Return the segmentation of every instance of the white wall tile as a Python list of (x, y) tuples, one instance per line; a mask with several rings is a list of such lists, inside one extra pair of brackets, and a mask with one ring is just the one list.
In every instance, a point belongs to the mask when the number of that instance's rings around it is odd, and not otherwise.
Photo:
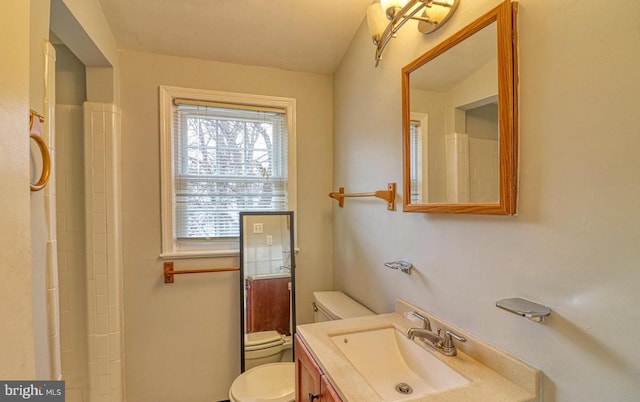
[(96, 274), (107, 274), (108, 270), (107, 267), (107, 255), (105, 254), (100, 254), (94, 253), (93, 256), (93, 272)]
[[(93, 143), (93, 147), (92, 149), (94, 156), (96, 152), (104, 152), (106, 148), (105, 147), (105, 133), (103, 128), (101, 126), (101, 131), (93, 131), (92, 133)], [(97, 167), (101, 168), (105, 165), (98, 165), (94, 164), (93, 167)], [(95, 123), (91, 125), (94, 129), (99, 125)], [(100, 126), (103, 124), (99, 124)]]
[(97, 233), (93, 232), (96, 233), (93, 235), (94, 243), (94, 248), (93, 252), (95, 253), (106, 254), (107, 250), (107, 241), (106, 234)]
[[(96, 312), (97, 316), (103, 316), (107, 317), (107, 323), (108, 321), (108, 296), (106, 295), (97, 295), (96, 298)], [(105, 333), (102, 331), (100, 331), (100, 333)], [(108, 332), (108, 329), (107, 331), (104, 332)]]
[(119, 332), (109, 334), (109, 356), (111, 361), (119, 361), (122, 357), (122, 352), (121, 337)]
[(121, 317), (119, 314), (115, 313), (115, 310), (119, 310), (120, 308), (120, 304), (119, 304), (115, 306), (109, 306), (109, 308), (111, 312), (109, 315), (109, 333), (112, 334), (118, 334), (121, 329)]
[(69, 388), (69, 387), (65, 382), (65, 401), (68, 402), (84, 402), (82, 390), (81, 388)]
[(109, 318), (107, 314), (96, 314), (95, 319), (95, 327), (96, 333), (98, 336), (102, 335), (110, 333), (109, 332)]
[(83, 136), (84, 128), (82, 107), (75, 105), (59, 105), (56, 109), (56, 161), (55, 165), (57, 210), (56, 223), (58, 241), (57, 248), (57, 255), (59, 278), (59, 290), (60, 328), (59, 336), (61, 349), (62, 374), (67, 386), (67, 401), (82, 401), (82, 388), (88, 385), (86, 345), (86, 280), (84, 203), (84, 141)]
[[(111, 375), (110, 379), (111, 381), (110, 385), (111, 389), (116, 391), (120, 389), (122, 383), (121, 379), (121, 375)], [(110, 361), (110, 373), (116, 374), (117, 373), (121, 373), (122, 371), (122, 367), (121, 360)]]
[(101, 194), (97, 194), (99, 195), (95, 195), (92, 197), (93, 203), (93, 212), (96, 213), (105, 213), (107, 212), (106, 205), (106, 197)]
[(85, 121), (86, 138), (90, 138), (85, 145), (85, 152), (91, 155), (83, 170), (87, 175), (87, 187), (91, 190), (86, 201), (93, 203), (85, 209), (92, 220), (87, 223), (87, 248), (90, 257), (88, 271), (93, 271), (95, 280), (89, 279), (87, 283), (89, 287), (87, 305), (89, 309), (88, 314), (90, 318), (88, 328), (90, 361), (95, 363), (89, 366), (90, 376), (91, 402), (104, 400), (122, 402), (122, 372), (120, 363), (122, 359), (122, 338), (120, 334), (121, 308), (120, 291), (121, 249), (119, 179), (119, 141), (116, 137), (120, 122), (119, 115), (113, 114), (117, 109), (113, 105), (94, 103), (84, 103), (85, 111), (88, 117)]
[[(106, 365), (107, 367), (103, 370), (106, 374), (102, 375), (99, 375), (99, 379), (98, 390), (99, 394), (104, 395), (109, 395), (110, 391), (110, 381), (109, 368), (109, 364), (107, 360)], [(99, 372), (103, 371), (99, 367)], [(110, 400), (107, 397), (106, 401)], [(98, 400), (102, 400), (104, 399), (100, 399)], [(100, 362), (99, 365), (100, 366)]]
[(102, 171), (93, 170), (95, 171), (93, 173), (91, 185), (94, 193), (105, 193), (106, 189), (106, 182), (105, 173)]

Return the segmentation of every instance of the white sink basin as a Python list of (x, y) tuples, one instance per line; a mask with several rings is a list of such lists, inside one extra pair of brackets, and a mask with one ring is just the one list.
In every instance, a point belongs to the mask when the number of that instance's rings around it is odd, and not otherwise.
[[(393, 327), (330, 336), (332, 340), (349, 361), (380, 397), (384, 401), (398, 401), (411, 399), (465, 385), (470, 383), (467, 379), (412, 341), (407, 338), (405, 334), (398, 331)], [(402, 392), (406, 385), (411, 388), (411, 393)]]

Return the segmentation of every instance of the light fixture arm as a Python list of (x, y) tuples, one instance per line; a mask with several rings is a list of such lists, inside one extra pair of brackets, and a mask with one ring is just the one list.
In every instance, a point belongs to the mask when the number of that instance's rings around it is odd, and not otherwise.
[[(433, 32), (446, 22), (457, 8), (459, 0), (410, 0), (401, 8), (397, 8), (386, 15), (391, 19), (382, 34), (373, 38), (374, 45), (376, 46), (375, 61), (376, 68), (382, 58), (382, 53), (389, 42), (395, 35), (400, 28), (410, 19), (414, 19), (427, 26), (426, 28), (419, 27), (420, 32), (425, 33)], [(444, 16), (439, 19), (431, 19), (425, 12), (424, 16), (415, 16), (420, 12), (426, 8), (432, 8), (434, 5), (450, 9)]]
[[(395, 35), (398, 30), (410, 19), (421, 10), (427, 6), (425, 5), (431, 1), (428, 0), (410, 0), (405, 6), (396, 11), (393, 17), (376, 43), (376, 51), (375, 58), (376, 62), (375, 66), (377, 67), (381, 59), (384, 49), (388, 43)], [(421, 5), (413, 10), (408, 14), (407, 14), (417, 3), (421, 3)]]

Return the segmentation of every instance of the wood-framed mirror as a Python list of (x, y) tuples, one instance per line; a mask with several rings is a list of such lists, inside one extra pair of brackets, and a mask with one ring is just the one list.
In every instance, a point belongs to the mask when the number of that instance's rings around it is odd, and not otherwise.
[(295, 330), (295, 276), (294, 213), (290, 211), (270, 211), (260, 212), (240, 212), (240, 262), (241, 348), (241, 368), (242, 372), (263, 364), (278, 362), (293, 362), (293, 352), (292, 341)]
[(402, 74), (403, 146), (403, 175), (404, 187), (403, 208), (404, 212), (421, 212), (512, 215), (516, 213), (518, 148), (517, 43), (516, 26), (517, 4), (506, 0), (403, 68)]

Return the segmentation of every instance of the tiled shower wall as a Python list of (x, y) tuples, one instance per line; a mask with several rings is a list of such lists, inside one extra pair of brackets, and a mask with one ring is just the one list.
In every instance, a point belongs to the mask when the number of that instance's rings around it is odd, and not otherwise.
[(81, 105), (60, 105), (56, 105), (56, 156), (57, 226), (59, 283), (60, 331), (62, 374), (65, 381), (67, 402), (79, 402), (88, 401), (87, 298), (86, 289), (87, 279), (86, 275), (85, 226), (84, 138), (83, 110)]
[(119, 156), (120, 152), (120, 113), (112, 104), (85, 103), (84, 107), (79, 105), (56, 105), (56, 146), (58, 263), (60, 279), (61, 347), (62, 374), (65, 381), (67, 402), (120, 402), (124, 400), (123, 367), (121, 256)]
[(44, 136), (49, 149), (52, 170), (48, 185), (44, 189), (45, 203), (45, 212), (47, 231), (46, 258), (46, 274), (48, 333), (50, 360), (49, 358), (50, 368), (49, 378), (62, 381), (61, 354), (61, 334), (59, 268), (58, 264), (57, 195), (57, 146), (55, 109), (56, 99), (56, 88), (55, 84), (56, 70), (56, 51), (52, 43), (46, 42), (45, 47), (45, 87), (44, 110), (45, 115)]
[(500, 187), (499, 154), (499, 144), (497, 140), (469, 137), (469, 186), (470, 202), (494, 202), (500, 199), (500, 195), (499, 191)]
[(124, 400), (124, 368), (122, 300), (122, 272), (120, 154), (120, 111), (113, 104), (84, 102), (84, 156), (86, 227), (87, 318), (88, 346), (89, 390), (90, 402), (120, 402)]
[[(246, 244), (244, 251), (244, 262), (245, 276), (263, 275), (272, 274), (280, 274), (287, 273), (279, 268), (284, 265), (290, 265), (290, 261), (288, 255), (289, 247), (289, 231), (286, 226), (286, 219), (279, 215), (272, 216), (266, 215), (264, 216), (247, 216), (245, 223), (244, 233)], [(253, 233), (252, 227), (253, 223), (261, 223), (263, 226), (263, 232), (259, 233)], [(267, 236), (271, 236), (271, 245), (267, 241)]]

